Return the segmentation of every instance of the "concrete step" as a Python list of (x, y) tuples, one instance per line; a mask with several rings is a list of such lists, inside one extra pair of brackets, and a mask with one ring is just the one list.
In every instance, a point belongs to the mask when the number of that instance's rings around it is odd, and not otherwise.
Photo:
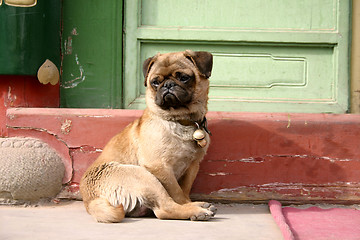
[(153, 239), (160, 240), (164, 239), (168, 240), (185, 239), (227, 239), (247, 240), (251, 239), (258, 240), (281, 240), (282, 236), (270, 213), (267, 205), (237, 204), (216, 204), (218, 211), (217, 215), (209, 221), (203, 222), (194, 222), (186, 220), (161, 220), (154, 218), (125, 218), (122, 223), (112, 224), (104, 224), (95, 222), (90, 215), (88, 215), (81, 201), (69, 201), (58, 204), (47, 205), (36, 207), (0, 206), (0, 239), (6, 240), (29, 239), (34, 239), (38, 240), (47, 239), (69, 239), (76, 240), (84, 239), (88, 240), (97, 239), (95, 240), (104, 239), (110, 240), (115, 239)]

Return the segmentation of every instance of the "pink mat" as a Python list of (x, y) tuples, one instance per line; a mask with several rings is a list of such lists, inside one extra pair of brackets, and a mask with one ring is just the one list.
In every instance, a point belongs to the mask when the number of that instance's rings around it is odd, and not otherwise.
[(305, 209), (301, 209), (290, 207), (282, 207), (280, 202), (272, 200), (269, 203), (271, 213), (274, 219), (281, 231), (285, 240), (360, 240), (360, 210), (337, 208), (324, 209), (317, 207), (312, 207)]

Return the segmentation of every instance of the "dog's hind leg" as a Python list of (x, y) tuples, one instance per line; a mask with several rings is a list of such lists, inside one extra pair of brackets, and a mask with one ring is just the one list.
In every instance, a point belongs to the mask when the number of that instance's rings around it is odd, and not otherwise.
[[(119, 194), (128, 199), (128, 200), (119, 201), (125, 206), (125, 211), (128, 212), (126, 205), (127, 206), (131, 199), (137, 199), (141, 206), (145, 206), (153, 210), (156, 216), (161, 219), (180, 219), (203, 220), (207, 220), (214, 216), (216, 212), (216, 208), (212, 205), (207, 203), (193, 202), (182, 204), (177, 203), (168, 193), (160, 181), (152, 174), (144, 168), (139, 166), (123, 165), (120, 167), (123, 174), (126, 173), (126, 180), (121, 184), (122, 192), (129, 192), (128, 196), (124, 196), (124, 194)], [(116, 197), (116, 194), (112, 195)]]
[[(216, 210), (212, 205), (199, 205), (199, 203), (193, 203), (179, 204), (174, 201), (167, 192), (165, 188), (157, 178), (143, 167), (131, 165), (125, 165), (115, 162), (110, 162), (98, 167), (102, 172), (101, 177), (99, 177), (96, 189), (92, 195), (92, 199), (85, 202), (88, 212), (94, 216), (97, 221), (102, 222), (116, 222), (121, 221), (123, 217), (123, 212), (120, 216), (120, 210), (123, 210), (125, 214), (129, 213), (138, 207), (144, 206), (153, 210), (156, 216), (161, 219), (179, 219), (206, 220), (210, 219), (215, 214)], [(83, 180), (83, 184), (86, 185), (86, 178), (92, 177), (88, 175)]]

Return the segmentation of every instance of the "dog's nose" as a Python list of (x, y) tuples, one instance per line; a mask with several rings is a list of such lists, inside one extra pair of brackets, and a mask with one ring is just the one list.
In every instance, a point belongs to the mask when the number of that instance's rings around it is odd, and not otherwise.
[(176, 83), (175, 82), (170, 80), (171, 81), (167, 81), (164, 83), (164, 87), (168, 89), (170, 89), (176, 85)]

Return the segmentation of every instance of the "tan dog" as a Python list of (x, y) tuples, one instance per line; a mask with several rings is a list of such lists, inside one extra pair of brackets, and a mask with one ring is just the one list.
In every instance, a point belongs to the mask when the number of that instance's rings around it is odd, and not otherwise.
[(120, 133), (111, 139), (95, 162), (87, 169), (81, 180), (80, 189), (86, 209), (98, 222), (120, 222), (125, 215), (132, 216), (144, 215), (146, 209), (151, 209), (159, 219), (178, 219), (207, 220), (216, 214), (216, 208), (211, 204), (204, 202), (191, 202), (189, 196), (192, 185), (199, 169), (199, 164), (206, 152), (209, 144), (209, 135), (206, 126), (206, 119), (209, 84), (209, 79), (212, 68), (212, 55), (207, 52), (194, 52), (188, 50), (184, 52), (160, 54), (146, 60), (143, 67), (145, 79), (147, 107), (141, 117), (130, 124)]

